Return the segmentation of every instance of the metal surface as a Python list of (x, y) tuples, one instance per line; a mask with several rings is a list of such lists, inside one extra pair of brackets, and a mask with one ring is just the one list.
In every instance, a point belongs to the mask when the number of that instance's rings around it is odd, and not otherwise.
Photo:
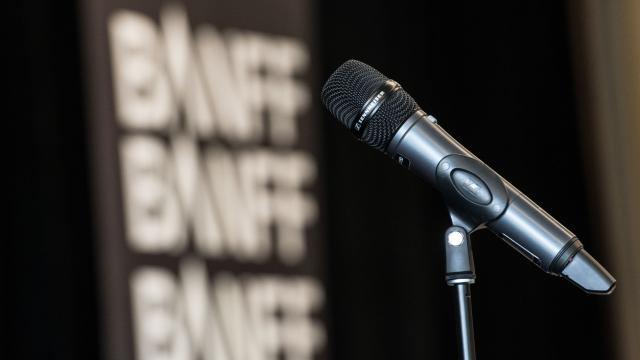
[[(456, 297), (459, 325), (459, 330), (460, 352), (462, 359), (475, 359), (475, 347), (473, 323), (471, 304), (470, 285), (475, 282), (475, 269), (471, 244), (469, 234), (460, 226), (452, 225), (445, 232), (445, 249), (446, 271), (445, 279), (448, 285), (456, 288)], [(449, 239), (453, 236), (460, 236), (460, 242), (456, 241), (453, 245)]]
[(469, 283), (464, 283), (455, 285), (458, 310), (459, 327), (461, 350), (461, 358), (467, 360), (476, 359), (472, 311), (470, 288)]
[[(485, 226), (527, 258), (548, 273), (568, 277), (562, 270), (568, 265), (581, 248), (581, 244), (577, 243), (576, 236), (465, 148), (436, 123), (430, 120), (425, 112), (417, 111), (403, 123), (390, 142), (386, 153), (396, 160), (402, 159), (403, 163), (410, 164), (410, 170), (433, 184), (442, 192), (450, 212), (453, 224), (463, 227), (469, 233)], [(607, 293), (614, 287), (615, 279), (593, 258), (581, 257), (581, 273), (597, 274), (600, 281), (594, 289), (594, 281), (584, 276), (574, 276), (569, 279), (585, 291), (593, 293)], [(465, 171), (463, 179), (452, 178), (461, 171)]]

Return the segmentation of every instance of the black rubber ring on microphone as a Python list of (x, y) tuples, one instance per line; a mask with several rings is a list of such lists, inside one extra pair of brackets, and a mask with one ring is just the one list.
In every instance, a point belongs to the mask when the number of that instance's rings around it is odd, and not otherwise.
[(560, 250), (551, 263), (549, 268), (551, 272), (556, 274), (560, 274), (571, 260), (576, 253), (583, 249), (583, 246), (576, 236)]

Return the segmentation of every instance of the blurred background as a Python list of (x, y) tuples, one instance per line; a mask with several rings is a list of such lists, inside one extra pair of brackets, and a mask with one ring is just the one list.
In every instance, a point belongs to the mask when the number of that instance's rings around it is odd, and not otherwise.
[(619, 280), (612, 296), (589, 296), (562, 279), (546, 275), (487, 231), (473, 234), (477, 282), (472, 288), (478, 357), (490, 359), (639, 359), (640, 322), (640, 237), (634, 226), (640, 219), (640, 5), (635, 0), (480, 2), (410, 1), (210, 0), (158, 1), (91, 0), (56, 2), (34, 0), (17, 3), (10, 16), (17, 24), (9, 35), (17, 41), (4, 54), (16, 63), (10, 67), (10, 141), (9, 236), (4, 242), (2, 299), (6, 359), (457, 359), (455, 300), (444, 280), (442, 234), (450, 222), (438, 191), (355, 139), (321, 108), (319, 94), (323, 81), (345, 60), (353, 58), (366, 62), (400, 83), (453, 136), (580, 237), (586, 248)]

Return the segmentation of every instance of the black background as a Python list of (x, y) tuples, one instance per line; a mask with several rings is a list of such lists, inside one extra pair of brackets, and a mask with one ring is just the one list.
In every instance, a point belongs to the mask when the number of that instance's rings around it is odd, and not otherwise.
[[(588, 195), (591, 168), (582, 153), (569, 40), (568, 14), (563, 1), (486, 3), (370, 1), (360, 4), (332, 0), (316, 2), (322, 80), (345, 59), (354, 58), (367, 62), (398, 82), (458, 140), (578, 235), (593, 255), (602, 260), (602, 243), (591, 235), (598, 226)], [(3, 292), (8, 359), (91, 359), (99, 357), (98, 288), (90, 209), (88, 145), (84, 104), (78, 4), (71, 2), (28, 1), (15, 9), (20, 31), (10, 34), (16, 38), (14, 73), (19, 75), (10, 90), (20, 100), (10, 102), (15, 112), (10, 137), (12, 172), (9, 190), (9, 238), (3, 250), (5, 281)], [(454, 359), (457, 355), (452, 291), (444, 285), (441, 233), (449, 224), (445, 209), (436, 191), (378, 153), (357, 142), (325, 113), (323, 136), (326, 204), (331, 346), (336, 359)], [(512, 359), (608, 358), (607, 297), (587, 296), (563, 280), (546, 275), (492, 235), (482, 232), (473, 236), (478, 282), (472, 286), (479, 358)]]
[(89, 166), (87, 121), (84, 117), (84, 104), (78, 6), (75, 2), (25, 1), (16, 3), (7, 16), (12, 29), (7, 35), (12, 41), (4, 57), (10, 61), (9, 77), (12, 81), (8, 87), (10, 116), (4, 120), (10, 124), (10, 132), (4, 135), (9, 142), (11, 170), (8, 195), (9, 237), (3, 244), (2, 252), (5, 281), (2, 291), (5, 339), (4, 343), (5, 359), (96, 359), (99, 355), (97, 273), (91, 219), (91, 201), (89, 197)]

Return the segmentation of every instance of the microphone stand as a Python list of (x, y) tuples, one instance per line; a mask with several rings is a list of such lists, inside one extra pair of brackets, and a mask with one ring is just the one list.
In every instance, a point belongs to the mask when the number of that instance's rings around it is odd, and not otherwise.
[(459, 226), (449, 226), (445, 233), (446, 274), (445, 278), (448, 285), (456, 287), (456, 295), (459, 323), (459, 338), (460, 342), (462, 359), (467, 360), (476, 360), (471, 300), (470, 285), (475, 282), (475, 270), (471, 245), (469, 235), (465, 229)]

